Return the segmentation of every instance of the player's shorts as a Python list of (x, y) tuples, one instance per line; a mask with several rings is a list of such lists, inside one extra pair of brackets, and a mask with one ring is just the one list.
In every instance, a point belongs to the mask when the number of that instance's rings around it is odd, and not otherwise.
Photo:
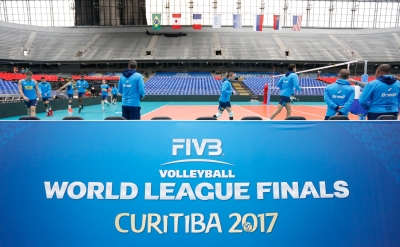
[(112, 97), (112, 99), (117, 99), (117, 94), (113, 94)]
[(141, 115), (140, 114), (141, 107), (139, 106), (122, 106), (122, 115), (125, 119), (130, 120), (140, 120)]
[(73, 94), (68, 94), (68, 99), (71, 100), (73, 99)]
[(85, 95), (85, 92), (78, 92), (78, 97), (81, 98)]
[(284, 96), (281, 95), (280, 98), (279, 104), (283, 106), (285, 106), (286, 103), (290, 103), (291, 102), (290, 97)]
[(224, 102), (219, 101), (219, 105), (218, 110), (220, 111), (224, 111), (227, 107), (231, 107), (231, 105), (230, 101)]
[(101, 98), (102, 96), (102, 100), (107, 100), (108, 95), (102, 95)]
[(49, 101), (50, 98), (42, 98), (43, 103), (44, 102)]
[(26, 106), (26, 108), (29, 108), (33, 106), (37, 106), (37, 101), (35, 98), (34, 100), (24, 101), (24, 102)]

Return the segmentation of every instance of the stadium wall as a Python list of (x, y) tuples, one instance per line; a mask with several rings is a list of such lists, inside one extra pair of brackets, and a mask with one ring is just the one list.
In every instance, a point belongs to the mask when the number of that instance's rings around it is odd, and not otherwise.
[[(26, 110), (25, 104), (22, 102), (16, 102), (14, 103), (6, 103), (0, 104), (0, 118), (4, 118), (18, 116), (23, 115), (27, 113)], [(52, 110), (64, 110), (68, 108), (68, 100), (66, 99), (63, 99), (59, 100), (54, 100), (50, 101), (50, 104), (52, 108)], [(87, 106), (99, 104), (101, 101), (101, 97), (95, 97), (91, 98), (84, 98), (83, 101), (84, 105)], [(40, 113), (45, 112), (44, 106), (42, 102), (43, 101), (39, 101), (37, 105), (37, 113)], [(71, 103), (73, 108), (78, 108), (79, 104), (78, 100), (75, 100)]]

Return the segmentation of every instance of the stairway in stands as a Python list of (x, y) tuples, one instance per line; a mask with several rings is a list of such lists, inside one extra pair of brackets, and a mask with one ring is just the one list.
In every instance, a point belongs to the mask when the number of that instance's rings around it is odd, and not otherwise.
[(237, 91), (239, 95), (250, 95), (250, 94), (242, 85), (239, 81), (234, 81), (233, 80), (232, 85), (236, 91)]

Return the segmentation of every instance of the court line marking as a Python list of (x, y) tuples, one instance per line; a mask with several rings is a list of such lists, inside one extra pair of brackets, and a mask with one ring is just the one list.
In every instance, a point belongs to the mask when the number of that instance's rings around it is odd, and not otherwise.
[[(310, 115), (312, 116), (321, 117), (321, 118), (324, 117), (326, 116), (323, 116), (317, 115), (310, 113), (297, 110), (296, 110), (293, 108), (297, 106), (294, 106), (292, 104), (292, 110), (293, 112), (297, 112)], [(325, 109), (325, 107), (307, 106), (309, 107), (314, 107), (320, 109)], [(272, 105), (269, 106), (277, 107), (278, 106)], [(301, 107), (306, 106), (308, 105), (303, 105), (299, 107)]]
[(151, 111), (146, 113), (140, 116), (144, 116), (151, 113), (156, 111), (168, 105), (167, 103), (166, 105), (164, 105)]
[(264, 119), (267, 119), (267, 117), (265, 117), (259, 114), (245, 108), (239, 105), (234, 104), (236, 105), (233, 106), (237, 106), (252, 113), (257, 115)]

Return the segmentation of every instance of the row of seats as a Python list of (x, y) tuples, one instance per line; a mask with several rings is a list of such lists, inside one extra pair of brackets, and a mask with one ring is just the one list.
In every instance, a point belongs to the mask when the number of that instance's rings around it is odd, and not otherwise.
[[(249, 77), (245, 79), (244, 78), (243, 82), (254, 94), (259, 95), (263, 95), (264, 91), (264, 88), (267, 83), (271, 85), (271, 95), (279, 95), (281, 90), (276, 86), (279, 78), (274, 79), (267, 77)], [(299, 78), (299, 85), (302, 89), (302, 92), (298, 92), (296, 91), (295, 95), (323, 95), (324, 91), (326, 87), (326, 84), (310, 78)]]
[(218, 80), (211, 76), (207, 77), (171, 77), (155, 76), (148, 80), (145, 85), (146, 94), (151, 95), (219, 95), (222, 81)]
[(17, 83), (13, 83), (13, 82), (0, 79), (0, 94), (19, 94), (18, 85)]
[[(319, 80), (326, 83), (331, 84), (336, 82), (338, 78), (336, 77), (319, 77)], [(368, 82), (369, 82), (376, 79), (376, 77), (374, 76), (369, 76), (368, 78)], [(351, 79), (358, 80), (356, 81), (361, 81), (361, 77), (351, 77)]]
[[(0, 79), (2, 79), (10, 81), (14, 81), (27, 78), (25, 74), (24, 74), (4, 72), (0, 72)], [(97, 81), (104, 79), (107, 81), (118, 81), (120, 77), (116, 76), (112, 76), (108, 75), (110, 76), (84, 76), (84, 79), (90, 81), (92, 80)], [(47, 82), (57, 82), (59, 79), (59, 77), (55, 75), (39, 74), (35, 74), (31, 77), (35, 80), (40, 81), (43, 76)], [(79, 80), (81, 76), (79, 75), (72, 75), (73, 80)]]

